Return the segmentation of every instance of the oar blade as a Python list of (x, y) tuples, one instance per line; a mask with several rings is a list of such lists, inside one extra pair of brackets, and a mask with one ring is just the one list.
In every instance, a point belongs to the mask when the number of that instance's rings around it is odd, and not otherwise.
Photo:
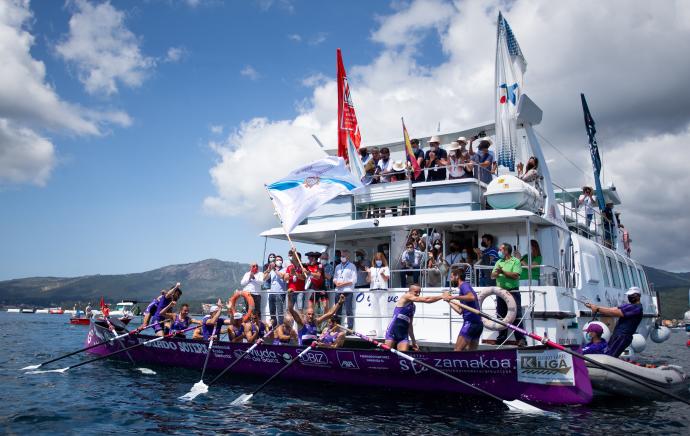
[(189, 392), (179, 397), (180, 400), (186, 401), (190, 401), (194, 400), (198, 396), (208, 392), (208, 386), (203, 381), (199, 381), (193, 385)]
[(43, 364), (39, 364), (35, 365), (30, 365), (20, 369), (21, 370), (35, 370), (41, 367), (42, 365)]
[(518, 400), (511, 400), (513, 401), (504, 400), (503, 403), (512, 411), (529, 414), (544, 414), (557, 415), (552, 412), (548, 412), (538, 408), (525, 402)]
[(24, 374), (34, 374), (53, 373), (62, 373), (66, 372), (69, 368), (70, 367), (64, 367), (66, 368), (47, 370), (36, 370), (27, 372)]
[(253, 396), (253, 394), (243, 394), (231, 402), (231, 405), (243, 405), (250, 401)]

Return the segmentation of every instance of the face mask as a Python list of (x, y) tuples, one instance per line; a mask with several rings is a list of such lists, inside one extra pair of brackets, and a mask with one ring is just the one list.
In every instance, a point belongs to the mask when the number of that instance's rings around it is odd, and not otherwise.
[(281, 267), (283, 263), (283, 261), (281, 260), (277, 260), (276, 262), (276, 266)]
[(275, 257), (269, 257), (269, 262), (273, 262), (275, 261)]
[(343, 263), (347, 263), (347, 258), (343, 256), (343, 257), (340, 258), (342, 264)]
[(487, 247), (487, 243), (485, 241), (481, 241), (481, 247), (485, 248)]
[(504, 259), (504, 255), (503, 251), (499, 251), (498, 253), (498, 257), (501, 259)]
[(359, 261), (363, 260), (362, 259), (362, 256), (356, 256), (356, 260)]
[(439, 244), (435, 245), (434, 244), (434, 248), (438, 249), (437, 250), (441, 248), (441, 245), (437, 245)]
[(466, 252), (462, 252), (461, 254), (461, 258), (464, 260), (466, 260), (468, 255), (467, 254)]
[(293, 260), (293, 256), (288, 256), (288, 260), (291, 262)]
[(254, 274), (258, 272), (258, 266), (252, 266), (251, 269), (251, 273), (255, 273)]
[(592, 341), (592, 337), (589, 333), (585, 333), (585, 337), (588, 342), (591, 342)]
[(377, 267), (381, 267), (383, 262), (380, 260), (376, 260), (375, 263)]
[(628, 296), (628, 299), (629, 303), (634, 304), (636, 297), (632, 296)]

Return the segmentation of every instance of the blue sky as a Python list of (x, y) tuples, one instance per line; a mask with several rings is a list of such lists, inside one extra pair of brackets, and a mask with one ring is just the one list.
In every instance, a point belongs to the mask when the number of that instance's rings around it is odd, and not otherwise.
[[(413, 136), (433, 133), (440, 120), (444, 132), (492, 119), (495, 20), (499, 8), (505, 13), (527, 59), (526, 91), (545, 110), (540, 132), (569, 156), (569, 161), (544, 144), (547, 162), (560, 185), (577, 186), (592, 182), (578, 93), (585, 92), (597, 123), (607, 181), (615, 182), (623, 198), (623, 219), (633, 239), (633, 255), (645, 264), (680, 271), (690, 270), (690, 253), (667, 257), (658, 256), (690, 243), (686, 185), (690, 182), (690, 102), (677, 97), (690, 73), (690, 57), (676, 55), (690, 44), (690, 5), (679, 3), (568, 1), (561, 2), (413, 0), (332, 2), (288, 0), (172, 0), (122, 1), (85, 0), (51, 1), (5, 0), (0, 7), (0, 161), (0, 279), (42, 275), (64, 276), (134, 272), (213, 257), (246, 262), (258, 260), (264, 250), (259, 231), (276, 224), (262, 186), (321, 153), (309, 136), (314, 132), (330, 147), (336, 137), (335, 48), (342, 48), (365, 145), (400, 139), (400, 115)], [(660, 147), (677, 158), (665, 162), (663, 175), (649, 169), (649, 151)], [(285, 252), (285, 245), (268, 246)], [(588, 23), (584, 34), (579, 23)]]
[[(304, 78), (317, 73), (335, 75), (335, 48), (341, 46), (350, 62), (366, 62), (377, 52), (369, 37), (377, 16), (391, 11), (385, 2), (356, 1), (348, 8), (333, 2), (290, 2), (291, 10), (279, 2), (269, 5), (257, 2), (215, 2), (192, 7), (181, 1), (117, 1), (112, 6), (126, 14), (126, 26), (139, 38), (141, 52), (152, 57), (165, 57), (169, 47), (180, 47), (184, 53), (178, 62), (159, 62), (139, 87), (120, 86), (116, 95), (91, 95), (84, 90), (72, 65), (55, 54), (55, 47), (69, 32), (68, 24), (76, 5), (52, 2), (31, 2), (33, 17), (31, 32), (36, 38), (30, 54), (46, 64), (47, 79), (63, 100), (89, 107), (113, 107), (127, 112), (133, 121), (129, 127), (111, 126), (103, 136), (77, 136), (64, 132), (51, 132), (58, 162), (45, 186), (19, 185), (4, 186), (0, 192), (2, 245), (0, 252), (0, 279), (39, 275), (68, 275), (130, 272), (212, 257), (243, 261), (256, 260), (264, 248), (256, 227), (249, 226), (243, 218), (212, 215), (202, 210), (202, 200), (214, 191), (208, 171), (215, 157), (207, 146), (211, 126), (222, 125), (226, 131), (257, 115), (279, 119), (295, 116), (295, 103), (309, 96), (310, 89), (300, 83)], [(245, 162), (260, 171), (269, 171), (268, 156), (253, 156)], [(248, 65), (259, 74), (255, 79), (240, 74)]]

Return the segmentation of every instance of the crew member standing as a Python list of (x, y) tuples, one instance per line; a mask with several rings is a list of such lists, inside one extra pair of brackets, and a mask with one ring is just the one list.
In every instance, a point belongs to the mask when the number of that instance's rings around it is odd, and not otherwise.
[[(517, 310), (516, 315), (516, 319), (521, 320), (522, 316), (521, 297), (519, 287), (519, 281), (522, 269), (520, 260), (516, 257), (512, 256), (512, 245), (505, 243), (501, 244), (498, 254), (499, 258), (491, 274), (491, 278), (496, 280), (498, 286), (503, 289), (509, 291), (512, 296), (515, 300)], [(507, 305), (503, 299), (497, 298), (497, 314), (502, 318), (506, 316), (508, 311)], [(518, 346), (526, 346), (526, 341), (524, 335), (518, 331), (514, 331), (514, 335)], [(499, 345), (507, 339), (508, 331), (506, 328), (500, 332), (496, 340)], [(515, 324), (521, 328), (521, 321)]]
[(626, 293), (629, 303), (621, 305), (617, 307), (603, 307), (590, 303), (585, 304), (594, 313), (599, 313), (603, 316), (609, 316), (621, 318), (618, 321), (609, 341), (606, 354), (617, 358), (632, 342), (632, 338), (636, 331), (643, 317), (643, 308), (640, 302), (641, 295), (641, 291), (639, 287), (631, 287)]

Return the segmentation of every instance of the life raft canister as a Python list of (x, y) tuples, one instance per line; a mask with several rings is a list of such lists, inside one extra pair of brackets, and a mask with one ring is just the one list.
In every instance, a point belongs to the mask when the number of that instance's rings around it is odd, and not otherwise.
[(237, 300), (242, 296), (246, 301), (248, 309), (246, 314), (243, 317), (243, 322), (247, 322), (251, 317), (253, 310), (254, 312), (255, 306), (254, 301), (252, 295), (247, 291), (243, 291), (237, 290), (233, 295), (230, 300), (230, 306), (229, 308), (231, 317), (232, 315), (233, 317), (236, 311), (236, 306)]
[[(510, 292), (498, 287), (490, 287), (480, 291), (478, 296), (480, 311), (484, 301), (488, 297), (494, 295), (498, 298), (502, 299), (506, 304), (507, 308), (507, 315), (501, 320), (506, 323), (511, 324), (516, 320), (517, 308), (516, 302)], [(483, 317), (482, 318), (483, 325), (490, 330), (498, 331), (506, 329), (507, 327)]]

